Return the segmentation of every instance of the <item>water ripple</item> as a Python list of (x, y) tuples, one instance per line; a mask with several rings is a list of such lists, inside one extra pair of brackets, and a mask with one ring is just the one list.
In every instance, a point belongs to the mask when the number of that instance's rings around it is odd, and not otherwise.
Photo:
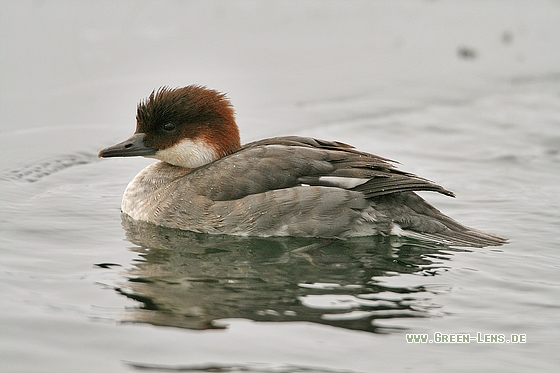
[(38, 163), (31, 164), (15, 169), (6, 172), (0, 176), (0, 180), (29, 182), (31, 183), (36, 182), (48, 176), (74, 166), (88, 164), (94, 162), (97, 158), (94, 154), (84, 153), (77, 153), (73, 154), (61, 155), (51, 159), (44, 160)]

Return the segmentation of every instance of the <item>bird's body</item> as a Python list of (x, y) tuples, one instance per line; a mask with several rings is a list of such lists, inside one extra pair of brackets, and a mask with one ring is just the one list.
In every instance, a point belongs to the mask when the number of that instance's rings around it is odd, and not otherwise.
[(433, 191), (452, 196), (452, 192), (426, 179), (396, 169), (390, 160), (357, 150), (343, 143), (295, 136), (266, 139), (241, 146), (231, 106), (222, 94), (198, 85), (173, 90), (165, 88), (153, 93), (148, 100), (139, 105), (136, 134), (124, 142), (102, 150), (99, 157), (142, 155), (161, 159), (140, 172), (129, 184), (123, 196), (122, 211), (135, 219), (169, 227), (207, 233), (254, 236), (348, 237), (381, 234), (409, 234), (445, 243), (464, 246), (500, 245), (506, 242), (503, 238), (463, 226), (440, 212), (415, 193), (419, 191)]

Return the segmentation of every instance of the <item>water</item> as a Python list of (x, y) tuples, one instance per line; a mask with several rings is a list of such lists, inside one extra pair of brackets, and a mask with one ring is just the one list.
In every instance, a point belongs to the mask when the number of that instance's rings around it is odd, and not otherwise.
[[(0, 372), (181, 371), (321, 372), (430, 371), (556, 371), (559, 333), (560, 164), (560, 8), (556, 2), (508, 2), (462, 3), (416, 2), (264, 4), (256, 2), (219, 3), (122, 2), (100, 7), (95, 3), (1, 2), (2, 82), (0, 120), (0, 200), (1, 297)], [(381, 237), (343, 241), (300, 239), (252, 239), (201, 235), (150, 226), (121, 217), (118, 206), (126, 184), (150, 159), (96, 159), (96, 151), (133, 133), (135, 103), (161, 84), (176, 86), (200, 82), (228, 92), (236, 108), (244, 142), (287, 133), (335, 139), (401, 162), (401, 168), (428, 178), (457, 193), (456, 199), (426, 193), (422, 196), (462, 223), (510, 238), (510, 244), (497, 248), (459, 250), (403, 239)], [(527, 343), (406, 343), (406, 333), (424, 333), (433, 339), (435, 333), (526, 335)]]

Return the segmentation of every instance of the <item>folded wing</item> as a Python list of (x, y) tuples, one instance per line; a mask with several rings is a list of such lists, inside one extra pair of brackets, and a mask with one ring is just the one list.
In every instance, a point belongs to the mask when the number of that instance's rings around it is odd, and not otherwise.
[[(304, 185), (335, 187), (362, 192), (366, 198), (406, 191), (433, 191), (454, 197), (453, 193), (426, 179), (396, 169), (390, 160), (371, 154), (359, 151), (343, 143), (294, 136), (273, 138), (247, 144), (242, 150), (192, 172), (191, 176), (196, 178), (197, 192), (214, 200), (233, 200), (272, 190)], [(217, 174), (221, 175), (220, 181), (211, 177)]]

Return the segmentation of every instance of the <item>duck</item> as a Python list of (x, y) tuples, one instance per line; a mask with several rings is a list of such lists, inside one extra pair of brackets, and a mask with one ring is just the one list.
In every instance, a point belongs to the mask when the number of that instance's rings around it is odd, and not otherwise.
[(500, 236), (465, 226), (445, 215), (416, 193), (427, 190), (455, 198), (454, 193), (429, 180), (397, 168), (395, 161), (359, 150), (345, 143), (308, 137), (288, 136), (263, 139), (242, 145), (233, 107), (227, 95), (198, 84), (178, 88), (160, 87), (137, 105), (136, 130), (130, 138), (99, 151), (99, 158), (142, 156), (159, 160), (140, 171), (125, 188), (120, 210), (132, 219), (166, 227), (201, 233), (260, 237), (283, 236), (343, 239), (367, 236), (408, 236), (448, 245), (479, 247), (502, 245), (508, 241)]

